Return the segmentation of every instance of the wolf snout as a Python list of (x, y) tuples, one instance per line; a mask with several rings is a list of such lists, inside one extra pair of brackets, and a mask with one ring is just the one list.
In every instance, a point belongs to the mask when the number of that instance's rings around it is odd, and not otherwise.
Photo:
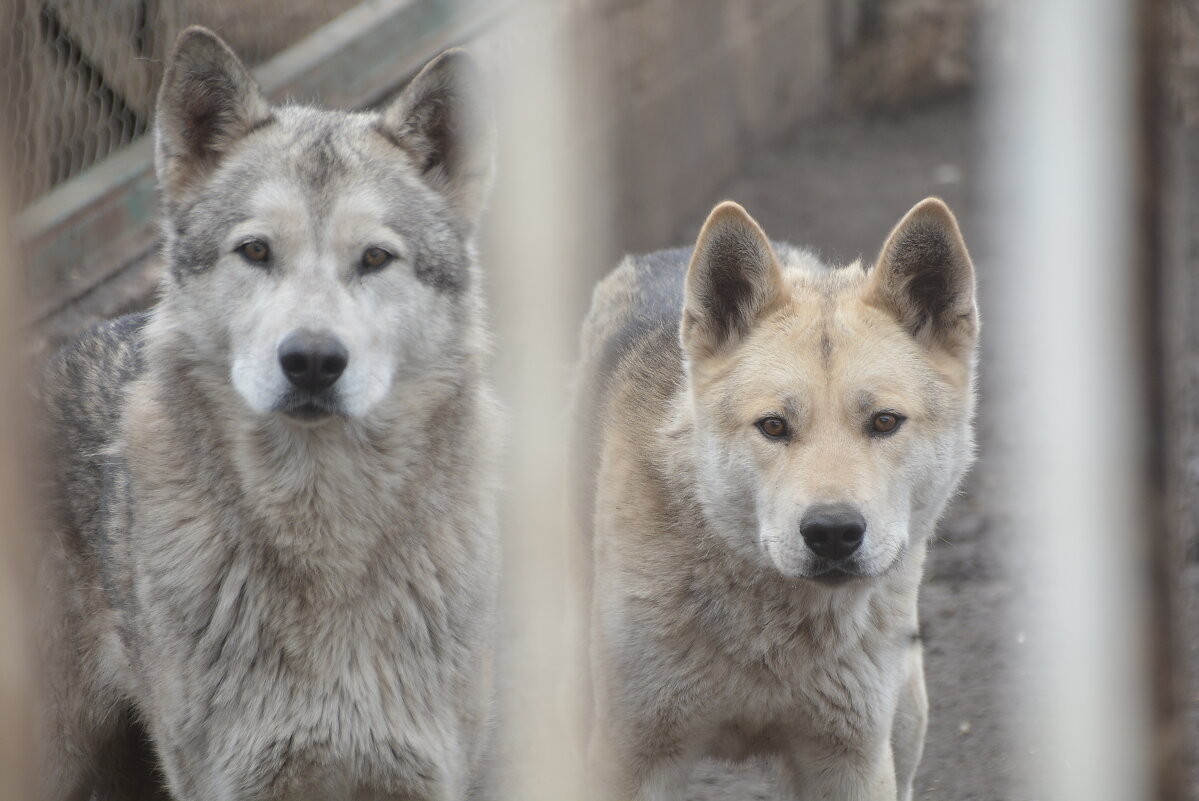
[(863, 541), (866, 529), (866, 520), (858, 510), (848, 505), (816, 505), (807, 511), (800, 524), (800, 532), (805, 543), (817, 556), (832, 561), (841, 561), (852, 555), (859, 547)]
[(349, 353), (339, 339), (330, 332), (300, 329), (288, 335), (278, 347), (278, 359), (283, 372), (292, 385), (299, 389), (315, 393), (326, 389), (333, 385), (343, 373), (348, 365)]

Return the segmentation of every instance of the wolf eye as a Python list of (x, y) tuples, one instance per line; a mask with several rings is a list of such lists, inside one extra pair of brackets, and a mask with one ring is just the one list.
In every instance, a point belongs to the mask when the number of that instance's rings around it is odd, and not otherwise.
[(890, 434), (897, 430), (906, 418), (894, 412), (878, 412), (871, 419), (871, 432), (875, 434)]
[(268, 245), (260, 240), (253, 239), (245, 242), (238, 246), (235, 251), (242, 255), (247, 261), (260, 264), (268, 261), (270, 257), (270, 249)]
[(786, 421), (779, 417), (775, 416), (768, 416), (758, 421), (756, 425), (761, 432), (767, 437), (771, 439), (782, 439), (788, 432), (788, 427)]
[(361, 260), (361, 265), (364, 270), (378, 270), (387, 264), (394, 258), (392, 254), (382, 248), (376, 247), (369, 247), (363, 252)]

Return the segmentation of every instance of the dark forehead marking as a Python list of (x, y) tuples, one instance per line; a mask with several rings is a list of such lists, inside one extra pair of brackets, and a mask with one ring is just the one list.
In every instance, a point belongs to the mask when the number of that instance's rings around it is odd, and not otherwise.
[(833, 344), (830, 337), (827, 321), (822, 328), (819, 345), (821, 359), (823, 368), (827, 371), (831, 365), (831, 359), (833, 351)]
[(831, 336), (831, 319), (835, 312), (838, 295), (837, 288), (830, 279), (830, 275), (825, 275), (819, 283), (820, 299), (821, 332), (819, 340), (819, 352), (823, 369), (827, 371), (831, 368), (831, 362), (834, 347)]
[(334, 143), (335, 132), (332, 125), (326, 124), (316, 132), (312, 139), (303, 147), (303, 158), (298, 162), (301, 179), (307, 188), (313, 191), (318, 191), (327, 187), (337, 175), (344, 174), (344, 159), (339, 153)]

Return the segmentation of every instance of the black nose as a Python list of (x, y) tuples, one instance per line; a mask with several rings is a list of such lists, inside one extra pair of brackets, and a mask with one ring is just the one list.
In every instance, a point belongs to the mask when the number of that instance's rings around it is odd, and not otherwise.
[(347, 350), (335, 336), (327, 332), (316, 332), (300, 328), (288, 335), (278, 347), (278, 359), (284, 374), (295, 387), (311, 392), (317, 392), (326, 389), (335, 383), (347, 367), (349, 356)]
[(859, 511), (849, 505), (821, 505), (810, 508), (801, 521), (800, 532), (806, 544), (817, 555), (828, 560), (839, 561), (845, 559), (854, 553), (862, 543), (866, 528), (866, 521)]

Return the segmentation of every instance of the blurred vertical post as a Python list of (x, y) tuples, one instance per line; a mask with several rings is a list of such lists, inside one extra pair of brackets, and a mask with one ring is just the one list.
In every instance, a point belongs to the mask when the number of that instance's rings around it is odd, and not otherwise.
[[(19, 310), (23, 287), (11, 221), (9, 155), (12, 132), (0, 120), (0, 377), (0, 493), (0, 799), (20, 799), (33, 797), (35, 755), (32, 736), (34, 705), (29, 593), (32, 588), (29, 566), (31, 532), (26, 507), (30, 487), (25, 406), (26, 374), (18, 350), (20, 341), (17, 321), (25, 317)], [(12, 8), (0, 9), (0, 32), (10, 31), (16, 14)], [(15, 93), (12, 87), (0, 85), (0, 108), (11, 108)]]
[(1012, 0), (1003, 10), (1004, 29), (996, 48), (991, 125), (999, 259), (993, 272), (997, 304), (989, 319), (1004, 390), (1012, 394), (1002, 423), (1012, 444), (1007, 484), (1020, 535), (1013, 545), (1028, 573), (1029, 602), (1020, 623), (1031, 632), (1023, 741), (1035, 752), (1029, 764), (1034, 796), (1069, 801), (1121, 801), (1146, 798), (1173, 799), (1155, 766), (1153, 727), (1158, 638), (1169, 627), (1168, 610), (1155, 603), (1151, 583), (1163, 577), (1149, 566), (1166, 536), (1162, 524), (1159, 342), (1156, 313), (1159, 252), (1149, 196), (1156, 192), (1154, 122), (1143, 115), (1160, 113), (1146, 97), (1147, 40), (1140, 24), (1156, 2), (1129, 0)]
[(1147, 492), (1145, 522), (1149, 588), (1151, 709), (1153, 728), (1153, 776), (1159, 801), (1183, 801), (1185, 796), (1182, 751), (1185, 738), (1182, 718), (1178, 635), (1178, 568), (1182, 557), (1177, 515), (1167, 514), (1169, 450), (1166, 437), (1167, 405), (1165, 320), (1167, 312), (1163, 295), (1166, 275), (1166, 222), (1167, 65), (1170, 49), (1168, 0), (1137, 0), (1135, 25), (1137, 38), (1136, 89), (1135, 193), (1136, 203), (1135, 258), (1142, 353), (1141, 377), (1149, 423), (1145, 446), (1145, 487)]
[(598, 250), (587, 240), (589, 215), (596, 211), (583, 205), (596, 187), (583, 185), (576, 51), (567, 49), (568, 5), (527, 0), (514, 4), (498, 73), (499, 177), (489, 221), (491, 247), (488, 252), (500, 343), (500, 381), (511, 416), (504, 537), (505, 620), (501, 700), (504, 746), (511, 767), (505, 779), (504, 797), (526, 801), (567, 801), (584, 798), (578, 735), (581, 695), (575, 662), (577, 627), (567, 617), (580, 611), (577, 583), (567, 567), (566, 458), (569, 368), (576, 355), (579, 285), (588, 268), (588, 254)]
[[(20, 285), (6, 197), (0, 197), (0, 322), (0, 392), (0, 567), (0, 799), (32, 798), (34, 752), (31, 735), (34, 709), (33, 698), (29, 592), (32, 587), (29, 571), (30, 530), (24, 501), (28, 498), (25, 409), (21, 400), (26, 386), (25, 375), (18, 353), (18, 289)], [(5, 187), (5, 171), (0, 168), (0, 187)]]
[[(13, 187), (27, 186), (29, 175), (10, 172), (9, 167), (29, 170), (29, 165), (10, 164), (14, 132), (9, 121), (0, 119), (0, 375), (4, 376), (0, 383), (0, 799), (20, 799), (33, 797), (32, 696), (32, 660), (29, 645), (29, 606), (26, 595), (32, 584), (26, 569), (30, 534), (24, 503), (28, 496), (25, 475), (24, 433), (26, 429), (21, 400), (25, 387), (25, 373), (17, 354), (19, 340), (16, 321), (24, 318), (18, 311), (22, 288), (10, 216)], [(10, 40), (0, 51), (0, 108), (7, 114), (26, 98), (18, 97), (21, 85), (16, 49)], [(0, 3), (0, 35), (11, 39), (19, 19), (17, 3)]]

